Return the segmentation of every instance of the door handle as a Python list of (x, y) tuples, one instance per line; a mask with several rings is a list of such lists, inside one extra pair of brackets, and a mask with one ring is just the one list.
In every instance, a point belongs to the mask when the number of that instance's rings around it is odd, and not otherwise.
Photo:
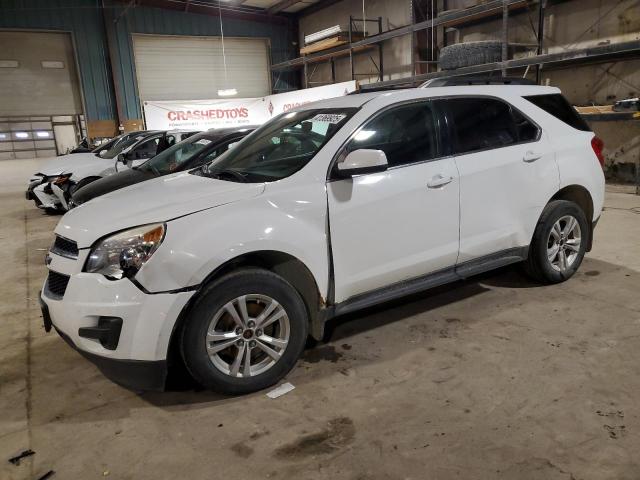
[(534, 151), (528, 150), (530, 151), (526, 151), (523, 157), (523, 161), (528, 163), (533, 162), (541, 158), (542, 154), (539, 153)]
[(440, 174), (439, 174), (435, 176), (427, 183), (428, 188), (438, 188), (446, 185), (450, 183), (453, 179), (453, 177), (449, 176), (444, 176)]

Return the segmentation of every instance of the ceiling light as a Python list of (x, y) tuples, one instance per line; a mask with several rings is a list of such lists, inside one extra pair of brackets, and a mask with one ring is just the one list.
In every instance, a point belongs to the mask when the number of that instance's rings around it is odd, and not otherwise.
[(224, 97), (227, 96), (234, 96), (238, 94), (237, 89), (233, 88), (229, 89), (224, 89), (218, 90), (218, 96)]

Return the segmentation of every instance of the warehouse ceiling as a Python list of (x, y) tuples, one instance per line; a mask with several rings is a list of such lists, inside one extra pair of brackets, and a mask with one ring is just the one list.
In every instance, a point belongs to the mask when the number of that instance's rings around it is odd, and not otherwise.
[(255, 7), (267, 10), (270, 13), (277, 13), (281, 12), (288, 13), (296, 13), (307, 8), (313, 4), (319, 3), (320, 0), (306, 0), (302, 1), (296, 0), (247, 0), (243, 1), (229, 0), (224, 3), (234, 3), (252, 7)]
[(298, 14), (310, 12), (319, 8), (335, 3), (335, 0), (121, 0), (122, 3), (127, 3), (130, 8), (139, 5), (146, 5), (177, 10), (190, 11), (196, 13), (205, 13), (216, 14), (219, 8), (225, 15), (240, 15), (244, 14), (251, 15), (265, 15)]

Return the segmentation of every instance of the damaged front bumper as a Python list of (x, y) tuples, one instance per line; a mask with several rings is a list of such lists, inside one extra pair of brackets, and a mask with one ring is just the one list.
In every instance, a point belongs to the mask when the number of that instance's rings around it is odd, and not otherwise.
[(57, 187), (45, 177), (37, 178), (32, 179), (25, 193), (26, 200), (33, 200), (38, 208), (43, 209), (62, 209), (64, 204), (61, 201), (53, 187)]
[(53, 325), (47, 304), (43, 300), (40, 292), (39, 299), (45, 331), (49, 332), (53, 327), (56, 331), (71, 347), (96, 366), (108, 379), (125, 388), (138, 391), (160, 391), (164, 390), (167, 374), (167, 360), (147, 361), (127, 360), (108, 358), (79, 349), (69, 336)]
[(145, 293), (127, 279), (109, 280), (97, 273), (73, 273), (86, 260), (87, 250), (81, 250), (78, 260), (64, 258), (54, 253), (50, 253), (49, 275), (44, 284), (40, 297), (45, 330), (53, 328), (66, 340), (69, 345), (97, 366), (109, 379), (126, 388), (137, 391), (163, 390), (167, 374), (167, 356), (175, 322), (194, 292), (161, 293), (155, 294)]
[(44, 209), (69, 210), (69, 200), (70, 196), (69, 192), (74, 184), (67, 177), (61, 182), (54, 181), (60, 176), (49, 177), (43, 176), (37, 176), (32, 178), (26, 191), (25, 196), (27, 200), (33, 200), (38, 208)]
[(74, 343), (71, 338), (54, 326), (59, 335), (74, 349), (91, 362), (101, 371), (103, 375), (115, 383), (130, 390), (139, 391), (164, 391), (167, 375), (167, 360), (148, 361), (140, 360), (128, 360), (108, 358), (81, 350)]

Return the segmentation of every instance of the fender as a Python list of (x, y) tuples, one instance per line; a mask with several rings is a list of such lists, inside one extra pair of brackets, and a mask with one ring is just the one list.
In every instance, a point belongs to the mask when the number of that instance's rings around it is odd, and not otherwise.
[(150, 293), (198, 287), (210, 274), (234, 258), (260, 251), (272, 251), (282, 253), (299, 260), (311, 273), (323, 299), (327, 298), (329, 275), (326, 221), (326, 195), (324, 184), (315, 182), (304, 182), (298, 185), (269, 185), (263, 194), (243, 201), (230, 203), (169, 221), (163, 244), (136, 276), (137, 281)]

